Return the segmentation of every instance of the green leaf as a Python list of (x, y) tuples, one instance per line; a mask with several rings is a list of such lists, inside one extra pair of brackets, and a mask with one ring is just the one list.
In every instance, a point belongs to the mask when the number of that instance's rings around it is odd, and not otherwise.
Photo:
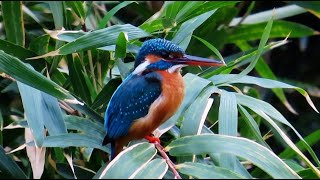
[[(63, 178), (68, 179), (74, 179), (74, 175), (71, 169), (70, 170), (70, 165), (65, 163), (58, 163), (60, 162), (56, 163), (56, 169), (57, 173), (63, 177)], [(89, 169), (73, 164), (74, 171), (78, 179), (91, 179), (95, 174), (95, 172)]]
[(54, 135), (65, 134), (67, 133), (67, 129), (63, 118), (62, 112), (59, 105), (58, 100), (50, 95), (49, 95), (45, 93), (41, 92), (42, 98), (42, 108), (41, 112), (43, 113), (43, 117), (47, 117), (42, 119), (44, 120), (43, 121), (46, 128), (47, 128), (50, 135)]
[(241, 2), (239, 1), (205, 1), (198, 6), (193, 6), (190, 12), (189, 10), (187, 16), (184, 16), (184, 17), (177, 20), (179, 22), (184, 21), (188, 19), (190, 19), (194, 17), (212, 10), (217, 9), (228, 6), (232, 6), (236, 4), (237, 2)]
[(69, 75), (70, 81), (72, 85), (74, 93), (87, 103), (89, 105), (91, 105), (92, 101), (91, 99), (89, 87), (87, 86), (85, 78), (85, 69), (81, 63), (80, 57), (76, 54), (75, 56), (69, 55), (67, 56), (68, 60)]
[(320, 17), (320, 6), (319, 2), (315, 1), (287, 1), (287, 3), (295, 4), (302, 7), (306, 9), (311, 13), (318, 17), (319, 19)]
[(67, 4), (66, 5), (70, 7), (82, 20), (84, 22), (86, 18), (86, 14), (85, 3), (82, 1), (65, 1), (63, 2)]
[(81, 131), (83, 133), (87, 135), (96, 137), (98, 139), (103, 139), (105, 135), (104, 127), (102, 123), (97, 122), (93, 122), (93, 121), (89, 119), (76, 116), (69, 115), (65, 115), (64, 118), (67, 128), (69, 129)]
[[(226, 64), (228, 65), (217, 68), (216, 67), (212, 68), (212, 66), (202, 73), (201, 72), (201, 77), (208, 78), (212, 77), (214, 75), (220, 74), (231, 69), (231, 70), (236, 67), (239, 67), (250, 62), (254, 60), (255, 56), (258, 52), (259, 51), (255, 48), (253, 48), (253, 49), (233, 55), (226, 57), (225, 60), (228, 63)], [(278, 47), (283, 45), (287, 43), (287, 40), (281, 40), (283, 41), (279, 41), (271, 43), (267, 45), (263, 48), (263, 53), (264, 53)]]
[(4, 26), (7, 40), (13, 43), (21, 46), (24, 47), (25, 43), (25, 37), (23, 20), (22, 5), (22, 1), (5, 1), (1, 3), (2, 10), (2, 14), (4, 22)]
[(101, 105), (101, 108), (99, 109), (105, 110), (109, 101), (110, 101), (112, 95), (120, 84), (121, 84), (122, 80), (119, 78), (113, 78), (115, 79), (111, 79), (103, 88), (95, 99), (91, 107), (92, 109), (96, 109), (100, 107)]
[[(105, 152), (110, 153), (110, 147), (108, 146), (102, 146), (102, 140), (104, 139), (99, 139), (93, 136), (91, 136), (83, 134), (74, 133), (70, 133), (68, 134), (64, 134), (60, 135), (50, 136), (45, 137), (43, 142), (42, 147), (59, 147), (63, 148), (70, 147), (89, 147), (99, 149)], [(29, 144), (32, 145), (32, 143)]]
[[(209, 100), (210, 95), (218, 90), (216, 87), (210, 87), (206, 88), (203, 88), (203, 89), (195, 100), (193, 100), (192, 104), (187, 108), (183, 114), (184, 118), (184, 119), (181, 125), (180, 131), (180, 135), (181, 137), (189, 135), (193, 135), (200, 134), (204, 124), (206, 117), (207, 114), (213, 102), (213, 100)], [(204, 85), (207, 83), (205, 82), (202, 84)]]
[(244, 179), (246, 178), (234, 172), (227, 169), (215, 166), (203, 164), (201, 163), (192, 163), (189, 162), (185, 163), (176, 165), (177, 170), (180, 172), (189, 176), (193, 176), (194, 178), (201, 179)]
[(122, 32), (120, 32), (119, 36), (116, 43), (115, 54), (115, 58), (125, 58), (126, 56), (127, 43), (128, 39), (127, 38), (127, 34), (126, 34)]
[[(221, 93), (220, 103), (219, 110), (219, 118), (218, 116), (219, 121), (218, 126), (218, 130), (219, 134), (233, 136), (237, 136), (238, 120), (238, 116), (237, 103), (235, 95), (226, 91), (222, 90)], [(220, 166), (232, 170), (234, 170), (235, 166), (236, 157), (232, 155), (228, 154), (221, 154), (220, 157)]]
[(30, 128), (35, 141), (37, 147), (42, 147), (43, 140), (45, 135), (44, 127), (44, 123), (43, 120), (45, 116), (44, 117), (42, 102), (42, 96), (41, 91), (40, 91), (20, 82), (17, 82), (21, 97), (25, 114), (28, 124), (29, 128)]
[(134, 179), (162, 179), (165, 174), (167, 171), (168, 170), (168, 166), (165, 160), (163, 159), (155, 159), (151, 161), (136, 174), (133, 178)]
[[(268, 65), (262, 57), (260, 57), (255, 67), (255, 69), (258, 73), (261, 76), (265, 78), (276, 80), (278, 79), (276, 77)], [(288, 101), (284, 93), (283, 89), (277, 88), (276, 90), (275, 88), (271, 90), (275, 93), (275, 94), (280, 100), (287, 108), (290, 111), (295, 114), (298, 114), (293, 108)], [(246, 50), (251, 49), (251, 47), (248, 43), (244, 41), (241, 41), (236, 43), (242, 50)]]
[(62, 29), (60, 28), (64, 27), (64, 19), (63, 2), (61, 1), (47, 1), (48, 5), (49, 4), (53, 17), (56, 30), (57, 29)]
[(210, 50), (214, 52), (216, 56), (218, 56), (219, 59), (223, 62), (224, 62), (224, 60), (218, 49), (217, 49), (207, 41), (199, 37), (195, 36), (192, 37), (194, 37), (198, 40), (200, 41), (207, 46)]
[(253, 136), (254, 136), (258, 143), (271, 150), (271, 149), (267, 143), (263, 140), (261, 133), (259, 129), (259, 127), (255, 120), (253, 118), (245, 108), (239, 104), (237, 105), (240, 107), (239, 111), (241, 114), (241, 115), (245, 117), (244, 119), (248, 127), (251, 131)]
[(138, 2), (132, 1), (125, 1), (121, 3), (116, 6), (106, 13), (102, 20), (101, 20), (99, 24), (98, 29), (102, 29), (102, 28), (106, 27), (107, 24), (111, 17), (115, 15), (119, 10), (129, 5), (134, 2), (136, 3)]
[(5, 53), (2, 51), (0, 51), (0, 71), (2, 71), (14, 78), (18, 81), (42, 91), (47, 93), (62, 100), (68, 100), (71, 102), (78, 102), (78, 100), (73, 97), (69, 92), (58, 85), (52, 81), (51, 81), (38, 72), (30, 68), (25, 64), (18, 59)]
[(184, 47), (181, 47), (180, 43), (187, 38), (187, 37), (192, 35), (193, 31), (207, 20), (216, 10), (211, 10), (213, 11), (210, 11), (195, 17), (183, 23), (176, 34), (172, 40), (173, 43), (180, 45), (181, 48), (186, 49), (189, 43), (184, 43)]
[(129, 24), (124, 24), (126, 25), (114, 25), (107, 28), (102, 29), (93, 31), (86, 34), (69, 43), (66, 44), (57, 50), (55, 51), (50, 52), (42, 56), (35, 57), (29, 59), (35, 59), (49, 56), (64, 55), (65, 55), (85, 50), (93, 48), (97, 48), (110, 45), (115, 45), (120, 32), (125, 32), (128, 36), (128, 40), (130, 41), (131, 40), (149, 36), (151, 35), (136, 27)]
[(291, 169), (276, 155), (271, 151), (264, 147), (250, 140), (244, 138), (222, 135), (214, 134), (201, 135), (190, 136), (177, 139), (171, 142), (165, 149), (165, 150), (170, 152), (170, 155), (175, 156), (183, 156), (191, 154), (219, 153), (229, 153), (246, 159), (254, 164), (264, 171), (269, 174), (274, 178), (299, 178), (299, 176)]
[[(289, 5), (287, 6), (281, 7), (274, 9), (264, 11), (249, 15), (243, 20), (241, 24), (256, 24), (269, 21), (269, 17), (273, 16), (273, 17), (275, 20), (280, 19), (282, 19), (293, 16), (303, 13), (307, 12), (306, 11), (305, 9), (295, 5)], [(237, 17), (239, 18), (235, 18), (230, 22), (229, 26), (234, 26), (238, 24), (242, 19), (242, 17)]]
[(320, 172), (316, 168), (309, 160), (295, 145), (290, 139), (271, 118), (273, 118), (278, 121), (290, 127), (295, 133), (303, 142), (304, 145), (307, 149), (315, 161), (319, 164), (319, 160), (314, 152), (307, 142), (306, 142), (293, 126), (286, 120), (280, 112), (279, 112), (272, 106), (268, 103), (261, 100), (256, 99), (249, 96), (238, 94), (236, 94), (237, 100), (238, 103), (246, 106), (253, 110), (255, 112), (262, 117), (269, 123), (272, 125), (287, 144), (305, 161), (307, 165), (315, 171), (319, 176), (320, 178)]
[[(272, 29), (270, 33), (270, 38), (275, 38), (286, 37), (290, 32), (290, 38), (296, 38), (309, 36), (319, 34), (319, 32), (315, 31), (315, 30), (304, 25), (292, 22), (280, 20), (274, 21), (274, 24), (272, 25)], [(266, 23), (257, 23), (259, 24), (246, 25), (242, 25), (232, 31), (227, 37), (227, 41), (228, 43), (232, 43), (236, 41), (243, 40), (250, 41), (259, 39), (261, 36), (261, 34), (264, 30), (265, 25), (266, 27)]]
[[(41, 36), (40, 36), (34, 39), (30, 42), (29, 49), (37, 53), (37, 55), (41, 55), (46, 53), (48, 52), (48, 48), (50, 39), (50, 36), (46, 34)], [(27, 56), (30, 57), (36, 56), (34, 55), (32, 56)]]
[(99, 175), (99, 179), (108, 179), (112, 178), (123, 179), (133, 178), (140, 170), (141, 169), (146, 166), (149, 161), (156, 155), (156, 150), (153, 144), (147, 143), (139, 143), (129, 147), (116, 156), (108, 165), (102, 172), (100, 176)]
[(264, 48), (267, 42), (270, 35), (271, 30), (273, 23), (273, 16), (268, 22), (263, 31), (259, 44), (258, 48), (257, 53), (254, 58), (246, 68), (237, 75), (239, 76), (234, 76), (233, 79), (237, 79), (242, 77), (243, 76), (247, 74), (252, 70), (253, 70), (256, 64), (260, 57), (263, 53), (264, 52)]
[[(316, 144), (320, 141), (320, 129), (313, 132), (304, 138), (305, 141), (311, 146), (312, 146)], [(296, 154), (293, 149), (289, 147), (284, 150), (284, 151), (279, 154), (279, 157), (286, 159), (288, 159), (293, 158)], [(306, 150), (305, 146), (304, 146), (302, 141), (300, 139), (300, 141), (296, 143), (296, 145), (302, 152)]]
[(13, 159), (8, 156), (1, 145), (0, 147), (0, 173), (3, 179), (4, 178), (13, 178), (26, 179), (28, 178), (22, 170), (16, 163)]
[(304, 96), (306, 100), (309, 104), (315, 111), (319, 113), (319, 112), (315, 106), (307, 92), (301, 88), (297, 87), (278, 81), (270, 79), (256, 77), (250, 76), (243, 76), (239, 78), (235, 77), (239, 75), (236, 74), (226, 74), (222, 75), (216, 75), (208, 79), (210, 80), (216, 84), (226, 83), (230, 83), (230, 84), (234, 83), (253, 84), (266, 88), (284, 88), (293, 89), (297, 90), (300, 94)]

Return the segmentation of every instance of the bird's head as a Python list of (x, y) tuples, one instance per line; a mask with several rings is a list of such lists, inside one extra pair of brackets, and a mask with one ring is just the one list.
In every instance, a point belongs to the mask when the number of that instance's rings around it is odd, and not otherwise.
[(223, 62), (210, 59), (193, 56), (185, 54), (184, 50), (177, 45), (168, 40), (157, 38), (158, 39), (153, 39), (145, 41), (141, 47), (135, 61), (134, 70), (133, 74), (140, 74), (145, 71), (160, 70), (167, 70), (171, 73), (180, 70), (180, 68), (190, 65), (197, 66), (197, 65), (206, 66), (221, 66), (225, 65)]

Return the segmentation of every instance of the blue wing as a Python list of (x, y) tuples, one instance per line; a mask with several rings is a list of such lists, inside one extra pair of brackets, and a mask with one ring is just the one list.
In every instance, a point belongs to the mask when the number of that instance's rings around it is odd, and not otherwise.
[(107, 133), (105, 140), (107, 141), (111, 141), (119, 137), (126, 135), (133, 122), (138, 119), (147, 115), (150, 105), (158, 98), (161, 93), (161, 76), (155, 72), (151, 72), (145, 75), (132, 75), (128, 76), (125, 80), (117, 89), (111, 98), (105, 113), (105, 122), (104, 127)]

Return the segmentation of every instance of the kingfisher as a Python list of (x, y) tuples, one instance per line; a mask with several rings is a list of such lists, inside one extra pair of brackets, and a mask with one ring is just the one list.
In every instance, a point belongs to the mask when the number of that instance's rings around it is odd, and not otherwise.
[(225, 64), (216, 60), (187, 55), (182, 48), (168, 40), (157, 38), (145, 41), (142, 45), (135, 59), (134, 68), (132, 72), (118, 87), (112, 96), (106, 109), (104, 121), (104, 127), (106, 134), (102, 144), (105, 145), (111, 142), (111, 160), (117, 156), (130, 141), (144, 138), (152, 142), (160, 142), (159, 138), (155, 138), (151, 133), (156, 129), (176, 112), (181, 104), (185, 93), (183, 76), (180, 73), (181, 68), (189, 65), (196, 66), (221, 66)]

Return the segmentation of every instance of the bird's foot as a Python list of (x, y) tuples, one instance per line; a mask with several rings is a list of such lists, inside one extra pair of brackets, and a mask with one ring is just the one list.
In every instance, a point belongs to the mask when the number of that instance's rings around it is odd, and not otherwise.
[(160, 143), (160, 139), (156, 137), (152, 136), (154, 135), (148, 135), (150, 136), (145, 136), (145, 139), (149, 141), (149, 143), (156, 143), (156, 141), (159, 145)]

